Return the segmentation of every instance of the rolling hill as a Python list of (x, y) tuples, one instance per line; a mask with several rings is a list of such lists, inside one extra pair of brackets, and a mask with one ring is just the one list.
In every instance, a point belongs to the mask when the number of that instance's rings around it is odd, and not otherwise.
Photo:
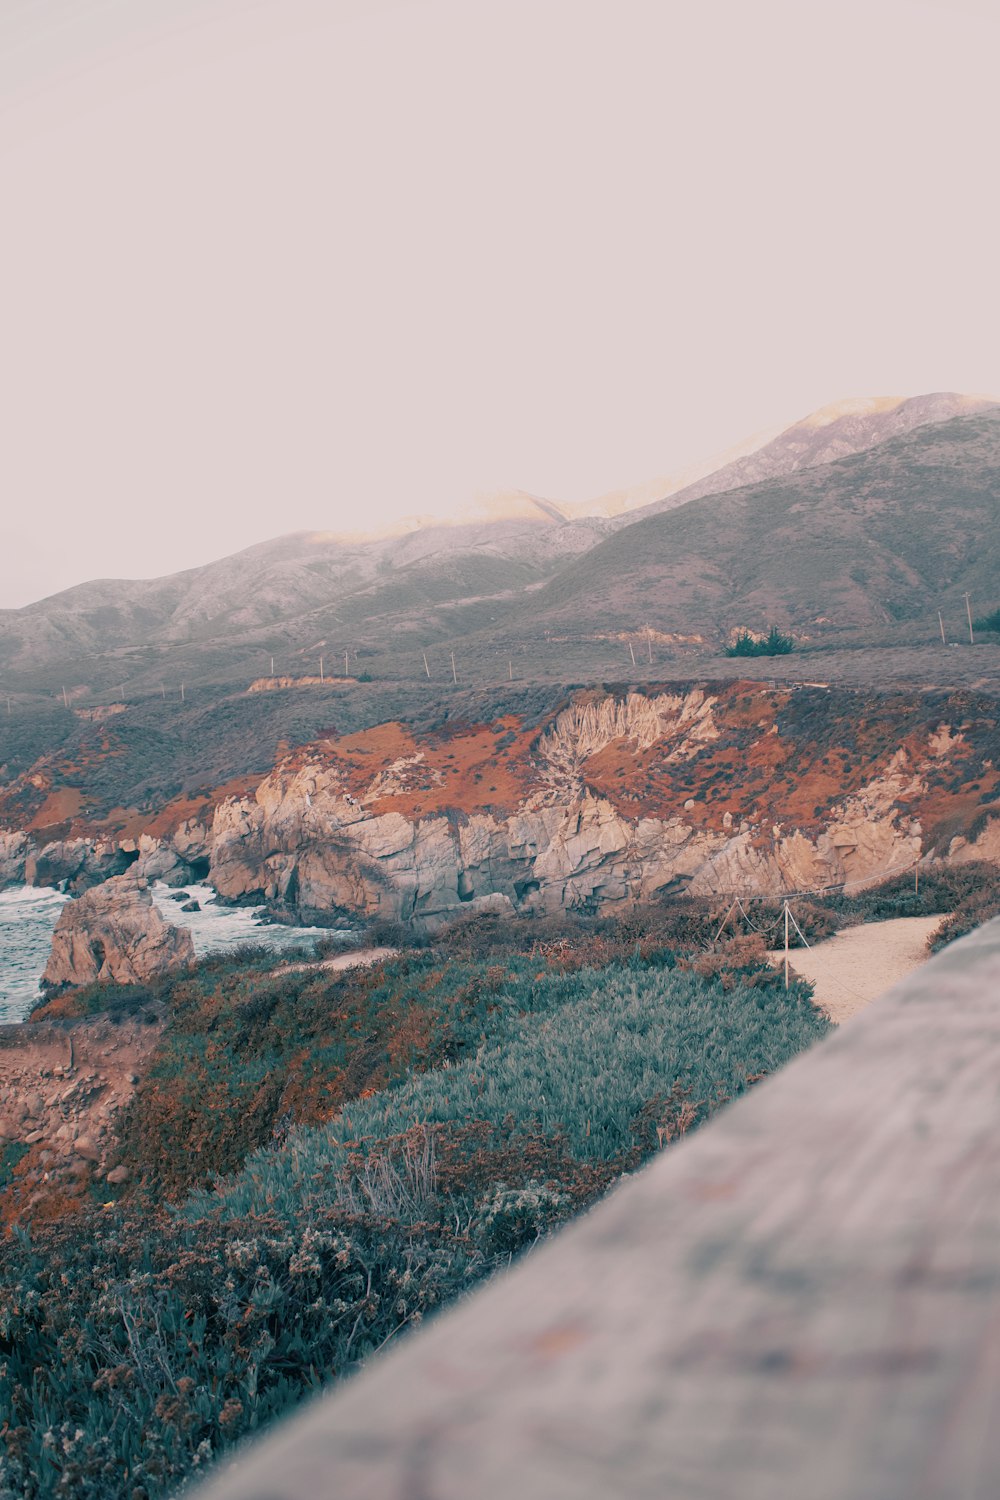
[(938, 605), (965, 612), (961, 597), (967, 589), (982, 605), (1000, 593), (1000, 413), (990, 411), (920, 428), (857, 454), (639, 518), (567, 565), (520, 610), (517, 625), (526, 633), (611, 631), (693, 632), (718, 645), (736, 628), (764, 629), (771, 624), (816, 638), (903, 622), (935, 622)]
[(518, 491), (484, 500), (465, 521), (434, 524), (416, 521), (394, 534), (367, 538), (329, 533), (295, 533), (258, 545), (208, 565), (160, 579), (92, 581), (21, 609), (0, 611), (0, 689), (34, 696), (159, 693), (161, 683), (244, 683), (267, 672), (273, 655), (278, 674), (305, 675), (349, 653), (351, 675), (409, 676), (423, 649), (460, 647), (479, 661), (545, 640), (585, 641), (648, 629), (664, 648), (718, 650), (736, 628), (778, 625), (814, 640), (930, 620), (940, 604), (954, 609), (967, 588), (985, 609), (1000, 597), (997, 512), (1000, 463), (1000, 407), (977, 398), (946, 396), (844, 403), (820, 412), (684, 489), (622, 515), (568, 517), (558, 505)]

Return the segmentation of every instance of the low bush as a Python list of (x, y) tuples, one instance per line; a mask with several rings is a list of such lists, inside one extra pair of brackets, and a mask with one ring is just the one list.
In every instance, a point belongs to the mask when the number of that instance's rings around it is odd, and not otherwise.
[(1000, 632), (1000, 606), (973, 621), (974, 630), (982, 632)]
[[(163, 1040), (152, 1100), (138, 1091), (124, 1149), (142, 1154), (149, 1182), (176, 1186), (185, 1176), (170, 1158), (200, 1155), (196, 1181), (213, 1160), (226, 1172), (171, 1211), (146, 1193), (9, 1238), (0, 1267), (0, 1495), (24, 1500), (160, 1500), (221, 1452), (365, 1358), (558, 1225), (628, 1171), (825, 1032), (827, 1025), (798, 984), (788, 991), (703, 978), (633, 954), (603, 967), (561, 971), (531, 952), (495, 962), (419, 953), (373, 971), (285, 976), (197, 971), (174, 981), (164, 997), (175, 1019)], [(325, 1125), (298, 1126), (276, 1113), (303, 1057), (351, 1097)], [(241, 1169), (226, 1165), (256, 1140), (258, 1127), (266, 1137)], [(159, 1107), (170, 1091), (184, 1108)]]
[(795, 649), (793, 637), (783, 634), (775, 627), (771, 627), (767, 636), (759, 639), (755, 637), (748, 631), (741, 631), (732, 645), (728, 647), (725, 654), (729, 657), (751, 657), (774, 656), (789, 654)]

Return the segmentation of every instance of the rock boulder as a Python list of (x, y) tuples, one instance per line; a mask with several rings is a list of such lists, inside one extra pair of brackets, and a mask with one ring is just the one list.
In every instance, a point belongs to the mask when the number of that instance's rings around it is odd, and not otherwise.
[(130, 858), (114, 841), (80, 838), (53, 842), (27, 854), (24, 869), (24, 879), (29, 885), (57, 887), (74, 892), (83, 891), (127, 870)]
[(64, 989), (102, 980), (126, 984), (143, 982), (163, 972), (184, 967), (195, 959), (191, 933), (168, 924), (153, 904), (147, 885), (130, 874), (112, 878), (64, 906), (55, 930), (43, 982), (49, 989)]
[(25, 833), (17, 831), (0, 831), (0, 890), (11, 885), (19, 885), (24, 882), (26, 859), (31, 849), (30, 841)]

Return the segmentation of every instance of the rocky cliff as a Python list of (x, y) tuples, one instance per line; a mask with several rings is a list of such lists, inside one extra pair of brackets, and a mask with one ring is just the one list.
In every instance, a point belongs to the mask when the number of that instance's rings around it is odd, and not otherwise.
[[(932, 849), (945, 855), (958, 837), (973, 858), (988, 837), (996, 772), (969, 736), (973, 726), (914, 725), (900, 744), (877, 725), (841, 725), (851, 749), (803, 745), (810, 715), (791, 713), (793, 694), (752, 691), (711, 693), (699, 688), (683, 694), (582, 695), (533, 740), (528, 767), (518, 756), (517, 726), (495, 725), (496, 756), (473, 761), (482, 807), (463, 809), (471, 765), (462, 766), (463, 733), (416, 747), (400, 728), (395, 757), (387, 740), (366, 753), (360, 744), (320, 744), (288, 758), (248, 797), (231, 799), (216, 809), (208, 845), (212, 882), (224, 897), (258, 896), (307, 907), (436, 924), (463, 910), (502, 907), (523, 911), (604, 910), (670, 892), (776, 891), (866, 881), (911, 866)], [(982, 828), (942, 842), (942, 810), (977, 811)], [(498, 807), (519, 769), (522, 775), (518, 806)], [(822, 693), (815, 690), (794, 706), (815, 710)], [(970, 805), (962, 773), (976, 786)]]
[(102, 980), (128, 984), (142, 982), (163, 971), (184, 967), (194, 961), (194, 950), (190, 932), (169, 925), (154, 906), (146, 884), (130, 875), (116, 876), (84, 893), (79, 899), (65, 905), (59, 917), (42, 983), (52, 991)]
[[(81, 879), (123, 857), (134, 862), (129, 878), (185, 880), (196, 867), (224, 898), (268, 900), (305, 911), (414, 922), (430, 929), (460, 913), (488, 909), (547, 912), (570, 908), (597, 913), (671, 893), (803, 890), (873, 880), (928, 858), (993, 858), (1000, 824), (1000, 704), (980, 693), (855, 693), (816, 685), (795, 688), (736, 683), (665, 691), (579, 691), (535, 725), (511, 713), (486, 724), (444, 722), (420, 732), (397, 722), (283, 749), (270, 773), (248, 789), (206, 800), (195, 817), (182, 797), (177, 816), (158, 808), (153, 831), (102, 841), (77, 828), (59, 844), (34, 849), (16, 832), (0, 848), (0, 858), (37, 880), (79, 868)], [(100, 891), (132, 890), (128, 881), (110, 880)], [(82, 902), (67, 909), (66, 943), (76, 916)], [(78, 959), (87, 970), (86, 939)], [(67, 949), (69, 968), (82, 972)]]

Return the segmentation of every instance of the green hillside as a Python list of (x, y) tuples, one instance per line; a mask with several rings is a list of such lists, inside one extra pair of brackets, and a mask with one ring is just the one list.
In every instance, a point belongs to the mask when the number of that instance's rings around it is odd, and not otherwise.
[(817, 637), (911, 621), (935, 622), (939, 604), (964, 613), (963, 590), (991, 605), (1000, 591), (1000, 416), (990, 413), (924, 428), (866, 452), (788, 477), (701, 499), (625, 527), (561, 570), (557, 577), (530, 597), (518, 619), (520, 630), (593, 633), (599, 630), (697, 632), (716, 642), (740, 626), (764, 629), (773, 624)]
[[(27, 1500), (157, 1500), (218, 1455), (497, 1269), (599, 1195), (616, 1179), (824, 1034), (828, 1026), (799, 985), (787, 992), (760, 967), (711, 979), (676, 968), (672, 954), (654, 945), (625, 958), (620, 941), (584, 968), (536, 951), (496, 959), (428, 952), (372, 972), (270, 976), (261, 968), (215, 965), (160, 988), (173, 1016), (123, 1135), (133, 1183), (121, 1197), (9, 1238), (0, 1269), (0, 1494)], [(228, 1161), (228, 1174), (171, 1210), (162, 1198), (184, 1169), (195, 1182)], [(289, 1128), (289, 1122), (346, 1096), (354, 1100), (326, 1124)]]

